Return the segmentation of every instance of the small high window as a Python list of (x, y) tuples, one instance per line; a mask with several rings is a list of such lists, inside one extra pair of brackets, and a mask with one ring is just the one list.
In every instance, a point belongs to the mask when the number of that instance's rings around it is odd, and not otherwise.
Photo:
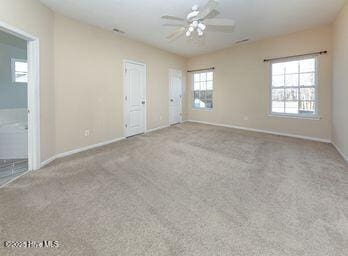
[(12, 77), (13, 83), (27, 83), (28, 81), (28, 65), (26, 60), (16, 59), (12, 59), (11, 61)]

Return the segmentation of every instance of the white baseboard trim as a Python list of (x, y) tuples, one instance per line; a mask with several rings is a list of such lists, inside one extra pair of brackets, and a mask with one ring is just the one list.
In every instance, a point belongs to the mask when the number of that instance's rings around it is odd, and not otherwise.
[[(104, 146), (121, 140), (125, 139), (125, 137), (120, 137), (122, 138), (118, 138), (111, 140), (95, 144), (84, 147), (79, 148), (69, 151), (61, 153), (59, 153), (42, 162), (41, 161), (40, 168), (41, 168), (47, 165), (57, 159), (69, 156), (75, 154), (92, 149)], [(153, 129), (147, 130), (146, 133), (147, 133), (151, 132), (170, 127), (168, 126), (170, 125), (164, 125), (166, 126), (161, 126)]]
[(126, 138), (122, 137), (120, 138), (118, 138), (111, 140), (95, 144), (84, 147), (79, 148), (69, 151), (57, 154), (54, 156), (42, 162), (41, 163), (40, 168), (41, 168), (47, 165), (57, 159), (69, 156), (75, 154), (92, 149), (104, 146), (124, 139)]
[[(315, 141), (327, 143), (332, 143), (334, 146), (348, 163), (348, 159), (338, 147), (334, 143), (329, 140), (319, 138), (303, 136), (290, 134), (286, 133), (282, 133), (265, 130), (249, 128), (245, 127), (230, 125), (206, 122), (194, 120), (186, 120), (182, 123), (189, 122), (200, 123), (205, 124), (223, 127), (238, 129), (243, 130), (263, 133), (282, 136), (297, 138)], [(85, 151), (103, 146), (122, 140), (126, 137), (122, 137), (111, 140), (95, 144), (65, 152), (57, 154), (42, 162), (41, 163), (40, 168), (45, 166), (57, 159), (65, 157)], [(166, 125), (151, 129), (146, 131), (147, 133), (167, 128), (170, 126)]]
[(146, 133), (148, 133), (163, 129), (167, 128), (171, 125), (165, 125), (163, 126), (162, 126), (155, 128), (147, 130)]
[(231, 128), (242, 130), (250, 131), (268, 134), (283, 136), (296, 138), (309, 140), (314, 141), (327, 143), (331, 143), (331, 140), (305, 136), (291, 134), (285, 133), (276, 132), (267, 130), (257, 129), (239, 126), (222, 124), (206, 122), (202, 121), (192, 120), (187, 120), (187, 122), (190, 122), (199, 123), (217, 126)]
[(343, 151), (340, 147), (338, 147), (336, 143), (332, 141), (332, 144), (339, 153), (348, 164), (348, 156), (345, 155)]
[(95, 144), (83, 147), (69, 151), (57, 154), (56, 157), (57, 158), (61, 158), (75, 154), (92, 149), (104, 146), (124, 139), (126, 138), (122, 137), (121, 138), (117, 138), (112, 140), (107, 141)]
[(40, 168), (42, 168), (47, 165), (51, 163), (52, 162), (58, 158), (55, 156), (53, 156), (48, 159), (42, 162), (41, 161)]

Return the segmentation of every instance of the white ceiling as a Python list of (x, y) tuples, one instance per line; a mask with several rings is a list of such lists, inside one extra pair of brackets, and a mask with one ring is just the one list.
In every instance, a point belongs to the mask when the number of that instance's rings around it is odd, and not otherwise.
[(164, 15), (172, 15), (183, 17), (187, 15), (194, 4), (204, 5), (208, 0), (40, 0), (55, 11), (87, 23), (99, 26), (105, 29), (110, 30), (117, 28), (126, 32), (125, 36), (160, 48), (184, 56), (191, 56), (218, 50), (232, 45), (237, 41), (248, 38), (253, 41), (269, 37), (303, 30), (317, 26), (331, 23), (347, 0), (221, 0), (218, 9), (220, 13), (219, 18), (230, 18), (236, 20), (236, 28), (233, 33), (213, 32), (209, 31), (202, 39), (190, 40), (184, 37), (172, 42), (167, 41), (165, 37), (175, 28), (164, 27), (160, 24), (166, 23), (160, 17)]

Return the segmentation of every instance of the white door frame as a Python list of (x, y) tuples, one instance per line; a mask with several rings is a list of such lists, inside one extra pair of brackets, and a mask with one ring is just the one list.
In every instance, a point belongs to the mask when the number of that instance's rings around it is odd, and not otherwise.
[(0, 30), (13, 35), (27, 41), (27, 50), (28, 72), (28, 82), (27, 86), (28, 104), (28, 165), (29, 171), (34, 170), (40, 169), (40, 105), (39, 62), (39, 40), (38, 38), (27, 33), (10, 25), (0, 21)]
[(126, 86), (127, 88), (126, 79), (126, 63), (140, 65), (144, 67), (145, 71), (145, 79), (144, 84), (145, 88), (144, 93), (145, 102), (144, 119), (144, 133), (148, 132), (147, 131), (147, 67), (145, 63), (135, 61), (127, 59), (124, 59), (123, 62), (123, 131), (124, 137), (127, 137), (127, 133), (126, 124), (127, 123), (126, 116), (128, 113), (127, 114), (126, 99)]
[[(182, 89), (181, 90), (182, 94), (181, 101), (181, 112), (183, 115), (183, 103), (184, 85), (184, 81), (183, 74), (182, 70), (174, 69), (169, 69), (169, 95), (168, 93), (169, 98), (168, 102), (169, 114), (168, 118), (169, 120), (169, 125), (171, 125), (170, 114), (171, 107), (170, 104), (171, 92), (172, 74), (176, 73), (180, 73), (181, 75), (182, 82), (181, 85)], [(178, 123), (182, 123), (183, 121), (183, 117), (181, 114), (180, 118), (180, 122)]]

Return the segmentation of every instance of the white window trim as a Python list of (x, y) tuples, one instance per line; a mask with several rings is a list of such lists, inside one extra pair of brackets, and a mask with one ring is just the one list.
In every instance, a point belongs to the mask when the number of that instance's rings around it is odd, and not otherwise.
[[(209, 111), (207, 112), (213, 111), (214, 107), (214, 70), (204, 70), (200, 71), (192, 72), (191, 77), (191, 88), (192, 88), (191, 92), (192, 98), (191, 102), (192, 110), (199, 111)], [(206, 108), (208, 107), (202, 108), (200, 107), (198, 108), (194, 106), (194, 76), (195, 74), (208, 73), (208, 72), (212, 72), (213, 74), (213, 81), (212, 79), (213, 84), (213, 88), (212, 101), (213, 107), (211, 108)]]
[[(319, 112), (319, 78), (319, 60), (317, 55), (312, 55), (314, 56), (298, 57), (294, 57), (279, 59), (270, 62), (269, 75), (269, 109), (268, 116), (273, 117), (282, 117), (287, 118), (302, 119), (317, 120), (321, 120), (321, 118)], [(272, 111), (272, 100), (273, 78), (273, 64), (277, 63), (281, 63), (289, 61), (296, 61), (302, 60), (309, 59), (314, 57), (315, 61), (315, 66), (316, 70), (315, 75), (315, 98), (316, 96), (315, 105), (315, 113), (314, 115), (310, 114), (299, 114), (281, 113), (277, 113)]]
[[(28, 83), (26, 82), (18, 82), (16, 81), (16, 77), (15, 73), (16, 75), (15, 64), (17, 62), (23, 62), (28, 63), (28, 61), (24, 59), (12, 58), (11, 59), (11, 68), (12, 82), (15, 84), (19, 84), (24, 85)], [(29, 70), (28, 73), (29, 75)]]

